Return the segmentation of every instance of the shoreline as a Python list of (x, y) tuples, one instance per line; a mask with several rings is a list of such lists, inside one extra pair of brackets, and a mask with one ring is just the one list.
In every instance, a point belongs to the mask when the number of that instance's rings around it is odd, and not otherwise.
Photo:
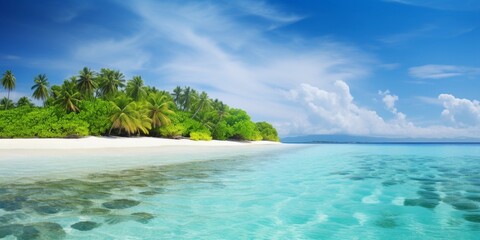
[(185, 139), (179, 140), (146, 137), (132, 138), (124, 138), (89, 137), (78, 139), (0, 139), (0, 182), (29, 182), (47, 179), (80, 178), (87, 176), (92, 173), (98, 173), (154, 166), (163, 166), (167, 165), (216, 160), (239, 160), (249, 156), (261, 155), (268, 152), (276, 152), (299, 147), (294, 145), (287, 145), (276, 142), (244, 142), (222, 141), (194, 141)]
[(209, 141), (195, 141), (187, 139), (174, 139), (147, 137), (98, 137), (90, 136), (88, 137), (74, 139), (66, 138), (22, 138), (0, 139), (0, 150), (53, 150), (57, 149), (61, 150), (68, 149), (100, 149), (145, 148), (158, 147), (181, 146), (224, 147), (268, 145), (283, 145), (279, 142), (263, 141), (242, 142), (213, 140)]

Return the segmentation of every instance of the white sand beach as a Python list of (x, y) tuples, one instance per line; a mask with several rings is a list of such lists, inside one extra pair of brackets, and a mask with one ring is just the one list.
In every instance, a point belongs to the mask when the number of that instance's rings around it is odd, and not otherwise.
[(194, 141), (186, 139), (179, 140), (147, 137), (87, 137), (76, 139), (0, 139), (0, 181), (15, 181), (20, 177), (25, 177), (30, 179), (34, 176), (39, 177), (46, 176), (50, 178), (80, 176), (93, 172), (97, 172), (127, 169), (138, 167), (166, 165), (198, 161), (205, 161), (219, 159), (237, 159), (246, 156), (252, 156), (271, 151), (275, 152), (284, 149), (287, 145), (275, 142), (262, 141), (248, 142), (222, 141)]
[(179, 146), (199, 146), (208, 147), (229, 146), (233, 147), (238, 146), (265, 145), (269, 145), (282, 144), (277, 142), (265, 141), (240, 142), (232, 141), (220, 141), (216, 140), (208, 141), (195, 141), (187, 139), (171, 139), (147, 137), (84, 137), (86, 138), (71, 139), (49, 138), (38, 138), (0, 139), (0, 149), (5, 150), (13, 150), (30, 149), (34, 150), (63, 149), (96, 149), (119, 148), (145, 148), (156, 147)]

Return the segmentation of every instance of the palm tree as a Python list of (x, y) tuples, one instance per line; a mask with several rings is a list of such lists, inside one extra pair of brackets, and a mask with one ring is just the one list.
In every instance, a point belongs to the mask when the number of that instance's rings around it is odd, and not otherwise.
[(0, 102), (0, 108), (6, 109), (9, 108), (14, 107), (14, 105), (12, 101), (13, 100), (11, 100), (6, 97), (5, 97), (1, 99)]
[(98, 85), (95, 78), (95, 72), (90, 69), (86, 67), (84, 67), (79, 73), (78, 79), (76, 81), (77, 87), (79, 90), (81, 94), (85, 96), (85, 98), (89, 99), (93, 97), (93, 94)]
[(208, 112), (205, 119), (204, 120), (204, 125), (208, 128), (213, 132), (215, 131), (219, 124), (226, 115), (227, 115), (228, 111), (228, 106), (222, 102), (217, 99), (216, 99), (212, 101), (211, 102), (211, 106), (210, 106), (212, 110)]
[(174, 112), (168, 108), (174, 103), (169, 100), (168, 95), (163, 95), (159, 93), (150, 93), (147, 99), (146, 105), (147, 113), (148, 117), (152, 120), (152, 127), (154, 128), (170, 124), (171, 122), (167, 114), (174, 114)]
[(112, 108), (111, 117), (112, 125), (109, 131), (110, 135), (113, 129), (118, 129), (118, 133), (121, 134), (123, 129), (129, 136), (138, 132), (143, 132), (144, 134), (148, 134), (148, 130), (151, 129), (151, 121), (146, 114), (146, 111), (143, 109), (135, 102), (125, 96), (121, 96), (114, 101), (110, 101)]
[(217, 115), (219, 119), (219, 121), (227, 114), (228, 110), (228, 106), (221, 101), (220, 101), (217, 99), (215, 99), (212, 103), (213, 110), (214, 109), (217, 113)]
[(77, 112), (79, 111), (78, 104), (80, 101), (81, 94), (78, 91), (76, 87), (76, 79), (77, 78), (73, 77), (69, 80), (65, 80), (64, 82), (58, 91), (53, 93), (55, 97), (54, 104), (60, 105), (63, 108), (68, 112)]
[[(16, 79), (12, 72), (9, 70), (7, 70), (4, 74), (2, 80), (2, 84), (4, 88), (4, 89), (8, 90), (7, 100), (11, 99), (10, 98), (10, 91), (14, 89), (15, 87), (15, 83)], [(5, 104), (7, 105), (4, 105), (5, 110), (11, 105)]]
[(99, 89), (98, 89), (101, 96), (102, 96), (106, 99), (112, 99), (117, 92), (118, 92), (119, 88), (123, 88), (125, 85), (124, 75), (118, 71), (109, 69), (106, 69), (102, 68), (98, 77), (99, 79)]
[(182, 92), (182, 88), (179, 86), (177, 86), (173, 91), (172, 96), (174, 100), (174, 102), (179, 110), (181, 107), (181, 102)]
[(145, 91), (147, 94), (148, 95), (150, 93), (156, 93), (160, 91), (155, 87), (147, 86), (145, 86), (145, 87)]
[(182, 106), (182, 110), (185, 111), (189, 111), (192, 105), (192, 101), (193, 103), (196, 99), (198, 95), (198, 93), (193, 89), (189, 87), (185, 87), (180, 98), (180, 105)]
[(145, 87), (144, 86), (144, 82), (140, 76), (134, 76), (132, 79), (127, 82), (126, 90), (127, 96), (131, 97), (134, 101), (138, 101), (146, 95)]
[(49, 85), (47, 76), (44, 74), (40, 74), (34, 78), (34, 82), (35, 84), (30, 88), (35, 91), (33, 92), (32, 97), (38, 100), (41, 99), (45, 104), (45, 99), (47, 98), (49, 94), (48, 91), (48, 87)]
[(208, 108), (210, 105), (210, 100), (207, 93), (203, 91), (202, 92), (199, 97), (199, 103), (197, 104), (198, 106), (195, 112), (192, 117), (193, 118), (201, 111)]
[(33, 107), (34, 105), (30, 100), (28, 97), (24, 96), (25, 97), (22, 97), (18, 100), (16, 105), (18, 106), (16, 107), (22, 107), (24, 106)]

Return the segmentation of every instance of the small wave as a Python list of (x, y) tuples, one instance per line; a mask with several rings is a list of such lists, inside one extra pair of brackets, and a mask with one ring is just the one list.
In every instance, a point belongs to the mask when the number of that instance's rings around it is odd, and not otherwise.
[(382, 190), (377, 188), (371, 195), (367, 196), (362, 198), (362, 203), (369, 204), (376, 204), (380, 203), (379, 199), (378, 199), (381, 194), (382, 194)]

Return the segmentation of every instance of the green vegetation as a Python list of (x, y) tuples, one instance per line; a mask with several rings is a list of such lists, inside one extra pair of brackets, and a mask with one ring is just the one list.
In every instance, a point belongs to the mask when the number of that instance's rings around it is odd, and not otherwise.
[(189, 87), (176, 87), (172, 93), (164, 91), (145, 85), (143, 79), (138, 75), (127, 81), (122, 73), (116, 70), (102, 68), (98, 74), (86, 67), (79, 71), (78, 75), (64, 81), (62, 85), (54, 85), (49, 88), (48, 77), (44, 74), (40, 74), (34, 78), (32, 98), (43, 101), (43, 107), (36, 107), (28, 97), (21, 97), (15, 105), (10, 98), (10, 91), (15, 88), (15, 77), (11, 71), (7, 71), (3, 74), (2, 81), (3, 88), (8, 91), (8, 95), (0, 100), (0, 138), (35, 137), (47, 138), (52, 137), (79, 137), (91, 135), (146, 136), (177, 138), (185, 137), (194, 140), (230, 139), (237, 140), (260, 140), (279, 141), (277, 131), (271, 124), (264, 122), (254, 123), (246, 112), (240, 109), (231, 108), (219, 100), (210, 98), (206, 92), (199, 92)]
[(10, 91), (14, 89), (15, 87), (16, 78), (14, 77), (13, 73), (9, 70), (7, 70), (4, 74), (2, 78), (2, 85), (4, 89), (8, 91), (8, 94), (6, 99), (4, 103), (3, 104), (4, 109), (6, 110), (11, 107), (9, 103), (10, 97)]

